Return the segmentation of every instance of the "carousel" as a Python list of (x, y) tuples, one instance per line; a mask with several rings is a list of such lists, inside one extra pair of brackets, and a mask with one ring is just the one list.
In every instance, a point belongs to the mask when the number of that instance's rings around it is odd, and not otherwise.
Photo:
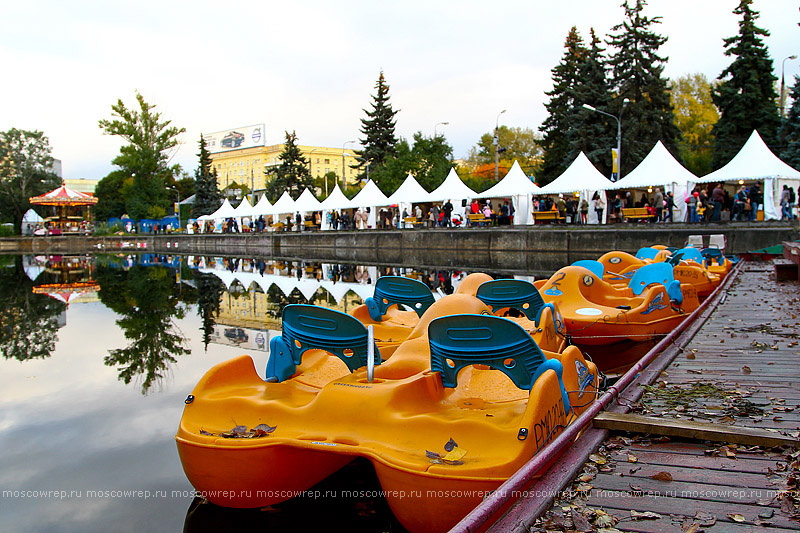
[(91, 225), (92, 219), (91, 207), (97, 203), (98, 199), (92, 195), (73, 190), (63, 185), (61, 187), (42, 195), (29, 198), (31, 205), (52, 206), (52, 215), (44, 218), (44, 233), (55, 234), (65, 233), (70, 234), (85, 233)]
[(69, 256), (54, 255), (50, 256), (36, 256), (31, 263), (32, 271), (35, 275), (27, 274), (35, 280), (44, 271), (47, 283), (40, 283), (32, 288), (33, 294), (43, 294), (60, 301), (68, 305), (77, 300), (85, 301), (96, 297), (96, 293), (100, 290), (100, 284), (94, 279), (95, 271), (94, 261), (91, 256)]

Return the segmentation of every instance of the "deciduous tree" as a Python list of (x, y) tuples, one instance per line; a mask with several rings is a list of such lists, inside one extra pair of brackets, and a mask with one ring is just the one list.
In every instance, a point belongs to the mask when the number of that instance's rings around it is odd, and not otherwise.
[(711, 95), (711, 85), (704, 74), (696, 73), (686, 75), (670, 82), (670, 92), (674, 111), (675, 123), (682, 133), (683, 141), (679, 146), (679, 154), (687, 168), (697, 176), (702, 176), (712, 171), (713, 145), (713, 127), (719, 119), (719, 113), (713, 103)]

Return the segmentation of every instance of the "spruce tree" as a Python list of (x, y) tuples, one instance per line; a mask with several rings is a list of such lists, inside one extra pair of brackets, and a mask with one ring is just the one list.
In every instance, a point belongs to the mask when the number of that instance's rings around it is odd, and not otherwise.
[(372, 97), (372, 111), (364, 110), (368, 118), (361, 119), (362, 125), (360, 131), (366, 137), (360, 141), (364, 149), (356, 152), (359, 163), (358, 168), (362, 170), (360, 178), (365, 176), (368, 170), (367, 165), (373, 170), (382, 165), (388, 157), (396, 155), (396, 143), (395, 130), (396, 122), (394, 118), (398, 111), (393, 111), (389, 98), (389, 87), (385, 81), (383, 71), (381, 71), (375, 86), (378, 93)]
[(588, 52), (577, 29), (573, 26), (568, 33), (564, 46), (565, 50), (560, 63), (552, 69), (553, 89), (545, 93), (551, 100), (544, 105), (549, 114), (540, 128), (544, 135), (541, 144), (544, 150), (544, 157), (539, 182), (543, 184), (547, 184), (562, 174), (572, 160), (568, 159), (572, 150), (568, 136), (569, 131), (574, 125), (574, 116), (576, 112), (576, 106), (580, 106), (585, 102), (576, 102), (575, 87), (579, 79), (579, 71), (582, 63)]
[(201, 134), (199, 144), (201, 151), (197, 154), (199, 158), (199, 165), (195, 172), (195, 201), (192, 207), (192, 217), (196, 218), (200, 216), (210, 214), (217, 210), (222, 203), (222, 196), (218, 188), (216, 169), (212, 169), (212, 161), (206, 145), (205, 140)]
[(616, 146), (616, 124), (600, 113), (582, 107), (584, 103), (604, 111), (609, 109), (612, 98), (610, 92), (605, 65), (604, 50), (600, 46), (601, 42), (592, 28), (591, 33), (591, 45), (578, 69), (578, 82), (575, 88), (575, 113), (572, 126), (566, 131), (570, 149), (567, 156), (567, 164), (571, 163), (581, 152), (605, 175), (610, 175), (612, 170), (612, 159), (611, 148)]
[(735, 57), (733, 61), (718, 77), (719, 81), (712, 93), (712, 98), (721, 115), (713, 130), (715, 136), (714, 167), (719, 168), (728, 162), (741, 148), (753, 131), (757, 130), (767, 144), (775, 147), (776, 135), (779, 124), (775, 85), (777, 79), (773, 74), (773, 64), (762, 38), (769, 36), (769, 32), (754, 25), (759, 13), (751, 8), (752, 0), (740, 0), (739, 6), (732, 12), (740, 16), (739, 35), (724, 39), (725, 55)]
[[(622, 175), (636, 167), (659, 139), (673, 153), (677, 153), (677, 143), (681, 135), (673, 120), (673, 112), (666, 79), (662, 76), (666, 57), (658, 56), (658, 50), (668, 39), (654, 32), (652, 26), (660, 23), (661, 16), (650, 18), (644, 15), (645, 0), (636, 0), (632, 6), (626, 0), (622, 5), (625, 12), (624, 22), (612, 28), (613, 33), (606, 42), (617, 50), (607, 61), (611, 71), (611, 84), (617, 97), (609, 113), (619, 118), (622, 113), (622, 158), (621, 165)], [(630, 102), (625, 107), (625, 98)]]
[(292, 198), (297, 199), (302, 191), (307, 187), (313, 190), (314, 186), (314, 181), (309, 168), (309, 162), (303, 155), (297, 144), (297, 136), (294, 131), (290, 133), (286, 130), (285, 134), (286, 138), (283, 150), (279, 157), (280, 165), (265, 172), (269, 181), (266, 188), (268, 197), (273, 203), (287, 190)]
[(789, 109), (783, 122), (781, 132), (781, 136), (784, 140), (784, 146), (780, 154), (782, 160), (796, 169), (800, 169), (800, 76), (795, 76), (795, 82), (789, 94), (792, 100), (792, 105)]

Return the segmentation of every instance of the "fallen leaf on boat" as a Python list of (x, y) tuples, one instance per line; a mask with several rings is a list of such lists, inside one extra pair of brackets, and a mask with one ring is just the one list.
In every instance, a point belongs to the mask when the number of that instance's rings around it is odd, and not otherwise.
[(441, 459), (441, 455), (439, 453), (427, 450), (426, 451), (426, 457), (430, 459)]
[(732, 519), (733, 521), (738, 522), (745, 522), (746, 520), (744, 516), (740, 514), (728, 514), (728, 517)]
[(670, 482), (674, 480), (673, 479), (672, 475), (667, 472), (663, 471), (661, 471), (651, 476), (648, 476), (652, 479), (662, 481), (666, 481)]
[(213, 436), (214, 434), (203, 429), (201, 429), (200, 432), (201, 435), (209, 436)]
[(444, 456), (441, 458), (445, 461), (457, 461), (463, 458), (468, 452), (462, 448), (454, 447)]
[(657, 520), (662, 518), (661, 515), (654, 512), (646, 511), (648, 512), (639, 512), (631, 509), (630, 513), (633, 520)]
[(451, 438), (449, 440), (444, 446), (445, 451), (449, 452), (451, 451), (458, 446), (456, 442)]

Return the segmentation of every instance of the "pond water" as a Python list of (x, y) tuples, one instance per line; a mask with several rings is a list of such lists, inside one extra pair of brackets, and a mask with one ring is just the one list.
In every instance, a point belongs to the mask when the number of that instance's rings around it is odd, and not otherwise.
[(368, 463), (356, 462), (325, 483), (345, 483), (366, 496), (342, 501), (294, 502), (261, 511), (229, 511), (198, 501), (182, 470), (174, 439), (186, 398), (202, 375), (216, 363), (249, 352), (263, 376), (270, 337), (280, 334), (280, 310), (288, 303), (314, 303), (347, 311), (372, 294), (374, 279), (383, 274), (411, 275), (426, 282), (435, 292), (450, 293), (466, 273), (462, 271), (419, 271), (381, 267), (160, 255), (106, 256), (0, 256), (0, 518), (2, 531), (215, 531), (265, 526), (269, 529), (320, 530), (341, 521), (352, 529), (400, 531), (384, 501), (370, 495), (379, 488)]

